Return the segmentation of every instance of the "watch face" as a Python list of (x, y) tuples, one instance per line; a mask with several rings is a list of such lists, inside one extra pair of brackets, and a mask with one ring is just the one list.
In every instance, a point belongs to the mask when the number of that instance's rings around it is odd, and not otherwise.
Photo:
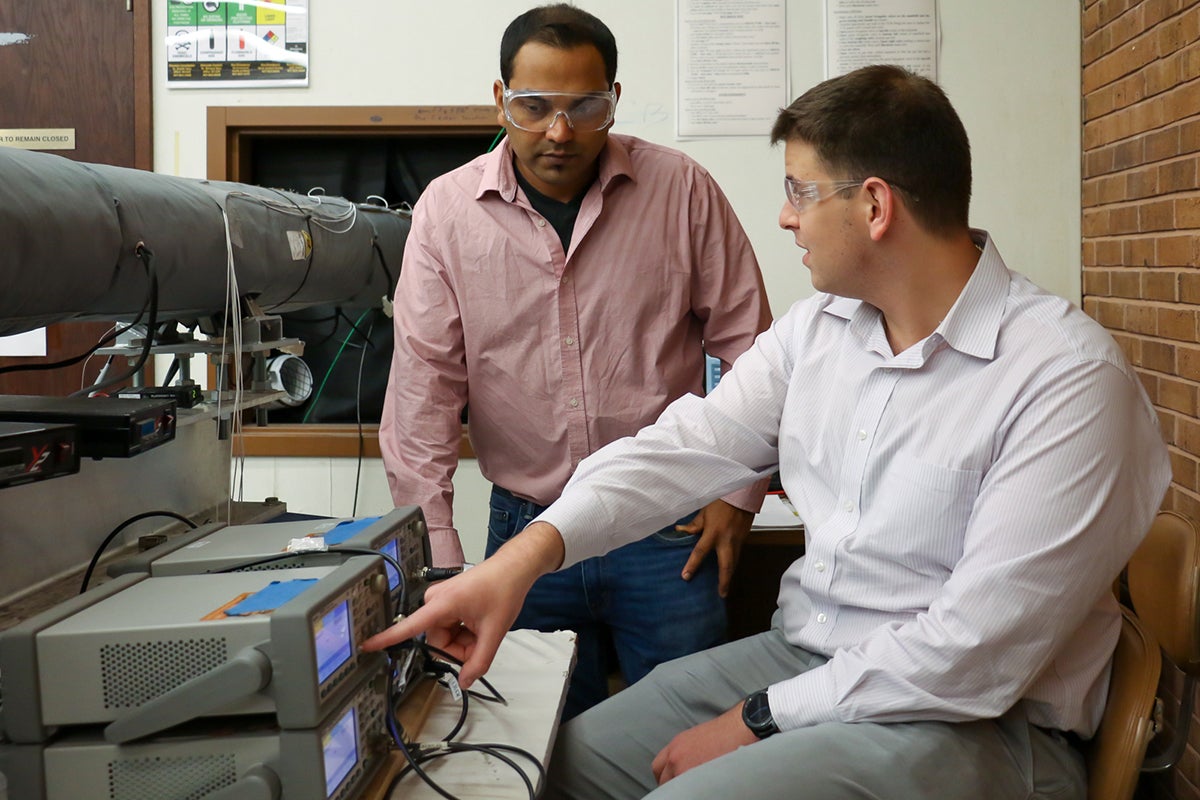
[(761, 739), (779, 731), (771, 713), (766, 690), (760, 690), (750, 695), (745, 701), (742, 712), (743, 720), (749, 729)]

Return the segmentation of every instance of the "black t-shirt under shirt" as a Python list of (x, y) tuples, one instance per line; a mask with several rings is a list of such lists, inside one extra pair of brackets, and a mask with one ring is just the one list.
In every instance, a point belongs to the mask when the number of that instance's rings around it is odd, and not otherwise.
[(564, 203), (549, 197), (536, 190), (522, 175), (514, 161), (514, 170), (518, 183), (524, 191), (534, 209), (550, 223), (558, 235), (565, 254), (569, 249), (574, 225), (584, 197), (590, 187), (590, 183), (568, 202)]

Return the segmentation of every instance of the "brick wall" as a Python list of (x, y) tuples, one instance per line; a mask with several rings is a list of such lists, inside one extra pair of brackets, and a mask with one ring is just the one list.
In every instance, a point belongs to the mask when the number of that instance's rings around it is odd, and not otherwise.
[[(1200, 244), (1200, 0), (1082, 0), (1083, 185), (1082, 190), (1083, 309), (1109, 329), (1136, 368), (1158, 410), (1175, 477), (1163, 506), (1200, 518), (1200, 271), (1197, 267)], [(1200, 728), (1193, 726), (1192, 741), (1179, 765), (1171, 773), (1145, 779), (1139, 797), (1200, 800)], [(1163, 695), (1177, 696), (1181, 677), (1169, 668), (1163, 680)]]

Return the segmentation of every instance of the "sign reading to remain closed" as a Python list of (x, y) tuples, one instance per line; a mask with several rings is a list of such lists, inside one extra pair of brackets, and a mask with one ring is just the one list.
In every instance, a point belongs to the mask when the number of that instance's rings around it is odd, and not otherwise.
[(0, 146), (34, 150), (74, 150), (76, 146), (76, 132), (74, 128), (56, 129), (14, 128), (16, 129), (0, 129)]

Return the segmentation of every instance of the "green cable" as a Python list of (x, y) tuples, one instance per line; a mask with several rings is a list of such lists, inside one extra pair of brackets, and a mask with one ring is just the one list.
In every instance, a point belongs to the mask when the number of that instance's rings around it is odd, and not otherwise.
[[(331, 363), (319, 387), (302, 419), (302, 423), (306, 423), (316, 405), (331, 374), (333, 369), (359, 324), (372, 309), (367, 308), (355, 322)], [(506, 129), (501, 128), (488, 148), (489, 153), (497, 146), (506, 133)]]
[(303, 417), (301, 422), (305, 424), (316, 405), (329, 379), (334, 368), (350, 339), (357, 331), (357, 327), (373, 308), (367, 308), (354, 323), (346, 338), (345, 338), (331, 362), (317, 391)]

